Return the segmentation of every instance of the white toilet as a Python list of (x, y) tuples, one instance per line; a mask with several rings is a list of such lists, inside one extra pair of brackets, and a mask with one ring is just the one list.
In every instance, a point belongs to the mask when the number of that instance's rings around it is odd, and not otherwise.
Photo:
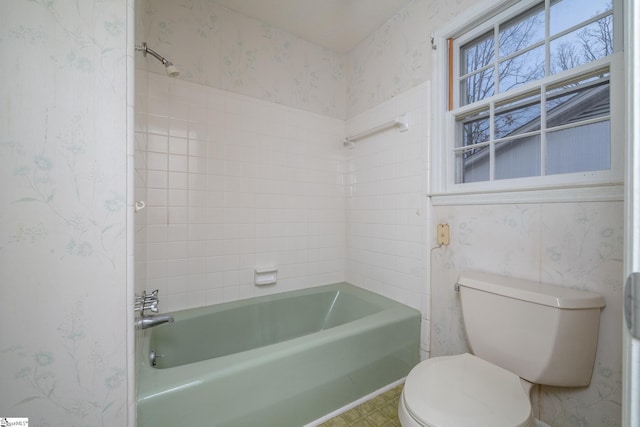
[(407, 377), (398, 410), (402, 427), (530, 427), (535, 424), (530, 400), (530, 391), (534, 384), (575, 387), (588, 385), (591, 379), (596, 353), (600, 314), (600, 310), (605, 304), (604, 298), (598, 294), (480, 272), (466, 272), (461, 275), (456, 286), (460, 293), (464, 323), (469, 344), (473, 354), (436, 357), (423, 361), (413, 368)]

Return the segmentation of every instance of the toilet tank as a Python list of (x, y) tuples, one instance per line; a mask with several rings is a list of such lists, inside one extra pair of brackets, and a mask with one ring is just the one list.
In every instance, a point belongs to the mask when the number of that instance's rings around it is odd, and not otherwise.
[(464, 272), (458, 280), (465, 328), (471, 351), (480, 358), (502, 367), (533, 383), (560, 386), (585, 386), (590, 383), (596, 354), (601, 309), (605, 304), (604, 298), (598, 294), (520, 279), (480, 272)]

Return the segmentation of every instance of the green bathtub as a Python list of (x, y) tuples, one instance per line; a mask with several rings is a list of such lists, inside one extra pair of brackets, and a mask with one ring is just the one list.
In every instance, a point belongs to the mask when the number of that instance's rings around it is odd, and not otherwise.
[[(420, 313), (412, 308), (346, 283), (330, 285), (205, 307), (174, 312), (175, 321), (145, 330), (138, 370), (137, 414), (139, 427), (185, 426), (282, 427), (299, 427), (315, 420), (405, 376), (419, 360)], [(153, 350), (156, 356), (154, 367), (149, 356)]]

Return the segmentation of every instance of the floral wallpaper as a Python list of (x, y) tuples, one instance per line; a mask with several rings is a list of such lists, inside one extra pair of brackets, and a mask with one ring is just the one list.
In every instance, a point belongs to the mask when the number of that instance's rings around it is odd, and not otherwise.
[(32, 425), (119, 426), (127, 424), (126, 269), (127, 166), (126, 73), (127, 8), (131, 5), (125, 0), (102, 0), (75, 2), (48, 0), (16, 0), (0, 5), (0, 50), (5, 53), (0, 68), (7, 81), (0, 88), (0, 177), (4, 204), (0, 214), (0, 300), (2, 304), (0, 320), (0, 417), (28, 417)]
[[(143, 30), (137, 45), (146, 40), (150, 47), (170, 59), (181, 71), (181, 79), (333, 117), (345, 119), (346, 99), (345, 56), (313, 44), (275, 27), (235, 12), (213, 1), (197, 0), (141, 0)], [(155, 60), (147, 64), (150, 72), (163, 73), (162, 67)]]
[[(353, 117), (430, 79), (432, 51), (429, 36), (438, 26), (472, 4), (474, 0), (458, 0), (451, 2), (416, 0), (412, 2), (347, 54), (340, 54), (306, 41), (280, 29), (230, 10), (214, 1), (194, 0), (142, 0), (140, 20), (145, 28), (137, 36), (136, 44), (147, 41), (150, 47), (166, 56), (181, 69), (181, 79), (262, 99), (325, 115), (344, 119)], [(147, 63), (149, 71), (163, 73), (161, 66), (155, 60)]]
[(473, 0), (453, 0), (447, 1), (415, 0), (395, 15), (379, 29), (364, 40), (347, 55), (347, 117), (350, 118), (418, 85), (431, 79), (431, 68), (432, 50), (430, 40), (430, 34), (465, 8), (477, 2)]
[(455, 354), (468, 351), (458, 295), (452, 288), (461, 271), (473, 269), (520, 277), (599, 293), (606, 298), (606, 306), (601, 312), (600, 331), (596, 361), (591, 386), (579, 389), (542, 386), (536, 411), (536, 417), (555, 427), (586, 426), (611, 427), (620, 425), (621, 388), (622, 374), (621, 360), (622, 342), (620, 322), (622, 314), (622, 290), (623, 202), (587, 202), (581, 203), (565, 203), (470, 206), (441, 206), (434, 208), (434, 224), (447, 223), (451, 226), (451, 245), (434, 250), (432, 258), (431, 350), (433, 356)]

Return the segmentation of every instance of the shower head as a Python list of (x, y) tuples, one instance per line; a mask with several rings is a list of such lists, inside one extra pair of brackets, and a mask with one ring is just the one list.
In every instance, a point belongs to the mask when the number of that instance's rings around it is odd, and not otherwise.
[(165, 65), (166, 69), (166, 72), (169, 77), (175, 77), (179, 76), (180, 72), (179, 71), (172, 63), (168, 61)]
[(137, 46), (134, 48), (138, 51), (142, 51), (145, 58), (148, 52), (150, 54), (158, 60), (165, 66), (167, 75), (170, 77), (177, 77), (180, 73), (178, 69), (174, 66), (172, 62), (169, 61), (165, 58), (153, 50), (149, 48), (146, 42), (143, 42), (141, 46)]

